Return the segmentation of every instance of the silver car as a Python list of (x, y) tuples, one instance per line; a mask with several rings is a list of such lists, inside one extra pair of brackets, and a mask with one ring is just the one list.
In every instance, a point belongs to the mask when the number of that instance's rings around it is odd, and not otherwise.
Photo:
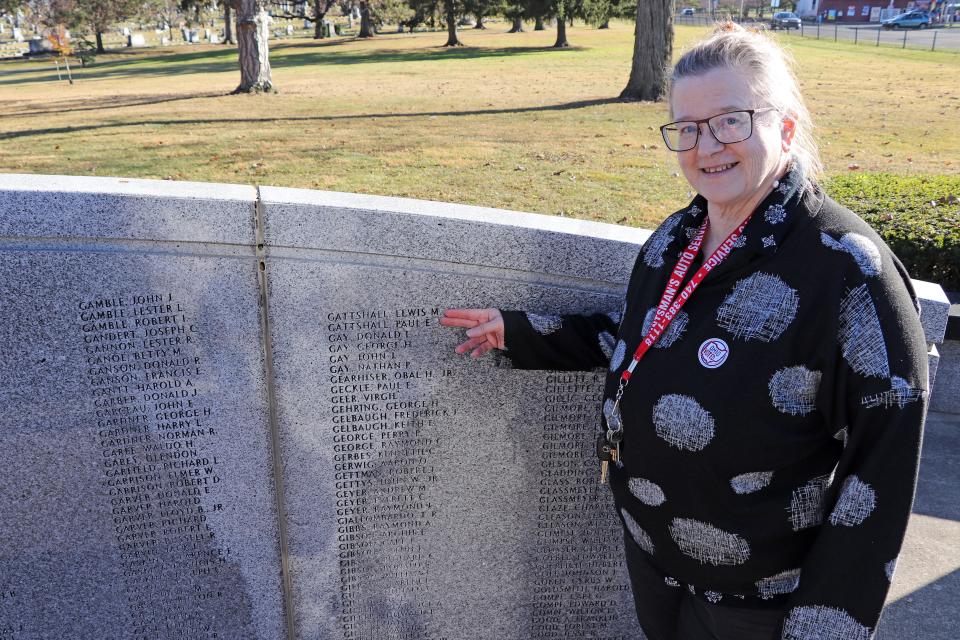
[(801, 20), (797, 15), (791, 12), (779, 12), (773, 15), (770, 25), (771, 29), (800, 29), (801, 25)]

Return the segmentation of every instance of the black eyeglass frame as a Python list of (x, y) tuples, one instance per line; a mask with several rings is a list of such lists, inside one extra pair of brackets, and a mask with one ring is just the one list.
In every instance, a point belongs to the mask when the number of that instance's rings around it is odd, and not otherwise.
[[(696, 148), (699, 143), (701, 135), (701, 124), (706, 124), (714, 137), (720, 144), (734, 144), (749, 139), (752, 135), (754, 128), (754, 114), (770, 111), (776, 111), (777, 107), (765, 107), (756, 109), (738, 109), (713, 115), (708, 118), (697, 120), (686, 120), (671, 122), (661, 126), (660, 129), (661, 135), (668, 149), (677, 153), (687, 151)], [(748, 113), (750, 117), (750, 129), (747, 135), (739, 140), (721, 141), (713, 127), (711, 126), (710, 121), (716, 118), (731, 114), (733, 113)], [(674, 149), (671, 145), (666, 133), (667, 128), (682, 123), (694, 123), (697, 127), (697, 135), (693, 144), (689, 147), (682, 149)]]

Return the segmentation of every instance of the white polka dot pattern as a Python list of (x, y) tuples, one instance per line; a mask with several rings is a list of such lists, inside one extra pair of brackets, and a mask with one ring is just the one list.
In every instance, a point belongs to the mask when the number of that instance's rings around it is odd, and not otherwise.
[(844, 358), (857, 373), (866, 376), (889, 378), (890, 374), (887, 351), (876, 309), (866, 285), (861, 285), (848, 292), (841, 302), (839, 322), (839, 340)]
[(898, 558), (894, 558), (885, 564), (884, 568), (884, 572), (889, 582), (892, 582), (896, 569), (898, 561)]
[(926, 395), (926, 390), (911, 387), (905, 380), (894, 375), (890, 380), (891, 386), (891, 390), (863, 397), (860, 403), (866, 408), (874, 408), (879, 407), (890, 408), (895, 406), (901, 408), (922, 398)]
[(798, 304), (797, 292), (777, 276), (764, 273), (756, 273), (737, 282), (733, 289), (720, 306), (717, 313), (717, 323), (736, 337), (747, 341), (755, 339), (765, 342), (770, 342), (778, 338), (792, 322), (796, 315)]
[(757, 588), (758, 594), (761, 599), (769, 599), (776, 595), (786, 594), (791, 593), (797, 589), (799, 584), (801, 570), (798, 568), (785, 571), (769, 577), (761, 579), (755, 583)]
[[(675, 342), (681, 338), (689, 323), (689, 315), (681, 309), (674, 317), (671, 323), (654, 344), (654, 348), (664, 349), (672, 346)], [(644, 336), (647, 334), (652, 326), (656, 313), (656, 307), (651, 307), (646, 313), (641, 331)]]
[(823, 606), (816, 605), (795, 607), (790, 611), (784, 624), (782, 640), (870, 640), (871, 630), (867, 627), (860, 624), (844, 610)]
[(643, 246), (644, 262), (648, 267), (654, 268), (658, 268), (664, 265), (663, 255), (670, 244), (674, 239), (673, 232), (679, 223), (683, 213), (677, 212), (666, 219), (654, 232)]
[(614, 350), (611, 360), (609, 368), (611, 372), (616, 371), (623, 363), (626, 353), (626, 345), (623, 340), (619, 340)]
[(535, 331), (544, 336), (552, 334), (562, 327), (563, 322), (561, 316), (551, 315), (542, 315), (530, 313), (525, 313), (526, 317)]
[(677, 394), (668, 394), (661, 397), (653, 407), (653, 421), (657, 435), (673, 446), (688, 451), (700, 451), (710, 443), (714, 436), (714, 419), (693, 397)]
[(851, 255), (864, 275), (870, 277), (880, 275), (882, 271), (882, 261), (880, 252), (876, 244), (865, 236), (853, 232), (843, 235), (839, 241), (835, 240), (825, 232), (821, 232), (821, 242), (826, 246), (834, 250), (844, 252)]
[(659, 506), (665, 502), (666, 498), (662, 489), (656, 484), (646, 479), (639, 477), (631, 477), (628, 481), (628, 488), (631, 494), (635, 496), (642, 503), (649, 506)]
[(731, 478), (730, 483), (732, 490), (739, 495), (743, 495), (753, 493), (762, 489), (769, 485), (774, 473), (773, 471), (763, 471), (761, 472), (752, 472), (741, 474)]
[(839, 496), (829, 519), (830, 524), (836, 526), (855, 526), (861, 524), (874, 511), (876, 504), (876, 493), (870, 485), (862, 481), (854, 474), (845, 479)]
[(671, 536), (683, 553), (702, 563), (717, 566), (739, 565), (744, 563), (750, 558), (750, 546), (747, 540), (736, 534), (724, 531), (712, 525), (694, 519), (674, 518), (669, 528)]
[(832, 484), (833, 474), (813, 478), (802, 486), (793, 491), (790, 505), (788, 510), (790, 521), (795, 532), (822, 524), (826, 508), (824, 502), (826, 492)]
[(815, 409), (817, 393), (822, 375), (819, 371), (811, 370), (803, 366), (794, 366), (781, 369), (772, 376), (768, 386), (772, 403), (779, 411), (792, 415), (806, 415)]
[(629, 513), (623, 507), (620, 510), (629, 533), (639, 547), (651, 555), (655, 554), (655, 547), (652, 540), (645, 530), (640, 527)]
[(613, 358), (615, 338), (610, 332), (603, 331), (598, 334), (598, 340), (600, 348), (604, 355), (608, 360)]

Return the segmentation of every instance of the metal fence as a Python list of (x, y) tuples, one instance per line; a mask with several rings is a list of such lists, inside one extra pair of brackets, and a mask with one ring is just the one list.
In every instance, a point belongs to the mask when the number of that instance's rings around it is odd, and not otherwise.
[[(903, 29), (891, 30), (883, 29), (878, 23), (866, 24), (845, 24), (837, 21), (824, 23), (804, 21), (799, 29), (785, 30), (778, 31), (789, 36), (848, 42), (859, 45), (880, 46), (938, 51), (960, 51), (960, 22), (949, 22), (924, 29)], [(737, 20), (735, 17), (718, 13), (715, 18), (708, 15), (676, 15), (676, 23), (697, 26), (709, 26), (720, 20), (733, 20), (748, 26), (752, 25), (769, 29), (769, 20), (760, 21), (752, 20)]]

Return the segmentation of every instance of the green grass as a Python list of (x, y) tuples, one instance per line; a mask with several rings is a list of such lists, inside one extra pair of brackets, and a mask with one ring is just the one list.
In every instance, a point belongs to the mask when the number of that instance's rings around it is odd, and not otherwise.
[(902, 261), (912, 277), (939, 283), (947, 290), (960, 291), (960, 176), (930, 176), (918, 175), (902, 176), (886, 174), (853, 174), (833, 177), (825, 186), (836, 200), (862, 216), (884, 239)]
[[(621, 22), (604, 31), (579, 26), (569, 31), (572, 49), (552, 50), (553, 32), (507, 33), (503, 22), (483, 32), (463, 30), (464, 48), (443, 49), (444, 33), (386, 34), (369, 41), (341, 38), (326, 41), (286, 40), (271, 43), (271, 61), (278, 94), (229, 96), (239, 80), (235, 48), (215, 45), (118, 52), (100, 56), (92, 67), (75, 70), (76, 85), (58, 82), (52, 61), (0, 61), (0, 172), (51, 173), (122, 176), (290, 186), (424, 198), (556, 214), (650, 227), (687, 200), (690, 193), (656, 128), (666, 119), (665, 104), (616, 102), (629, 72), (633, 25)], [(784, 38), (798, 63), (801, 81), (815, 119), (828, 172), (833, 176), (862, 171), (909, 175), (957, 175), (960, 143), (954, 133), (960, 112), (960, 55), (948, 52), (898, 51), (794, 38)], [(702, 28), (678, 27), (677, 52), (705, 32)]]

